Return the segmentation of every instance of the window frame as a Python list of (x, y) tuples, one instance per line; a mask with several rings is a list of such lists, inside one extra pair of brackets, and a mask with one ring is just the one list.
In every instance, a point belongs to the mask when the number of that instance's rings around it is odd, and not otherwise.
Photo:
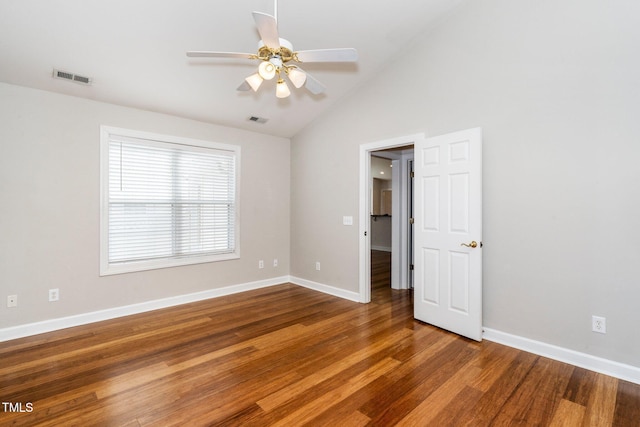
[[(166, 135), (101, 125), (100, 130), (100, 276), (104, 276), (134, 272), (230, 260), (240, 258), (240, 182), (241, 150), (240, 146), (209, 141)], [(234, 237), (234, 250), (228, 253), (216, 254), (198, 255), (183, 257), (174, 257), (113, 263), (109, 263), (109, 146), (111, 135), (151, 141), (155, 144), (169, 144), (227, 151), (233, 154), (235, 158)]]

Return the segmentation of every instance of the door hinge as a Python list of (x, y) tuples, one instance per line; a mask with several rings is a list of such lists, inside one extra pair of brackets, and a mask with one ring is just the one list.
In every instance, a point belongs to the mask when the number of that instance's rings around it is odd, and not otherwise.
[(413, 171), (410, 173), (410, 177), (413, 178), (415, 177), (415, 173)]
[(409, 222), (410, 224), (414, 224), (414, 219), (412, 216), (410, 219), (409, 217)]

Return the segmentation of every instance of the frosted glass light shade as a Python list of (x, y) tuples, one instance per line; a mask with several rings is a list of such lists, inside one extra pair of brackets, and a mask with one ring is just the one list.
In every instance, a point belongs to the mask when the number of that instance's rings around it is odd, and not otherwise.
[(283, 79), (280, 79), (277, 84), (276, 89), (276, 96), (279, 98), (285, 98), (289, 96), (291, 92), (286, 83)]
[(268, 61), (263, 61), (259, 66), (258, 71), (259, 75), (264, 79), (266, 80), (270, 80), (274, 78), (276, 74), (276, 66), (270, 62)]
[(246, 78), (245, 80), (251, 87), (254, 91), (257, 91), (263, 81), (263, 78), (257, 73), (254, 74)]
[(296, 88), (301, 88), (304, 84), (307, 78), (306, 73), (296, 68), (289, 68), (287, 74), (289, 78), (293, 84)]

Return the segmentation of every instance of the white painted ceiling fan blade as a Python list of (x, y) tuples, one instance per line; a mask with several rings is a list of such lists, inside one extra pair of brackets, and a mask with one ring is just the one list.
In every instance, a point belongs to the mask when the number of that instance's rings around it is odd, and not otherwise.
[(304, 63), (311, 62), (356, 62), (358, 58), (357, 50), (353, 48), (337, 48), (335, 49), (323, 49), (299, 51), (296, 54), (299, 61)]
[(255, 55), (249, 53), (227, 52), (202, 51), (189, 51), (185, 54), (189, 57), (204, 57), (227, 58), (255, 59)]
[(276, 18), (270, 15), (260, 12), (252, 12), (259, 33), (263, 43), (268, 47), (274, 49), (278, 49), (280, 46), (280, 41), (277, 26)]
[(311, 75), (305, 72), (306, 74), (306, 80), (305, 85), (306, 89), (310, 91), (311, 93), (316, 95), (320, 94), (325, 91), (326, 87)]

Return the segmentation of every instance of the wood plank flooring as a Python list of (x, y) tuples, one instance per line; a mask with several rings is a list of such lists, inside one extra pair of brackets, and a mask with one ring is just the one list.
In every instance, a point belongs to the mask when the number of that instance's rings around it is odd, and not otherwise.
[(197, 426), (201, 425), (282, 426), (310, 425), (315, 426), (478, 426), (503, 425), (550, 426), (640, 426), (640, 386), (486, 341), (480, 344), (412, 320), (412, 291), (392, 291), (389, 286), (389, 254), (373, 252), (372, 304), (362, 305), (287, 284), (7, 342), (0, 345), (0, 425), (83, 426)]

